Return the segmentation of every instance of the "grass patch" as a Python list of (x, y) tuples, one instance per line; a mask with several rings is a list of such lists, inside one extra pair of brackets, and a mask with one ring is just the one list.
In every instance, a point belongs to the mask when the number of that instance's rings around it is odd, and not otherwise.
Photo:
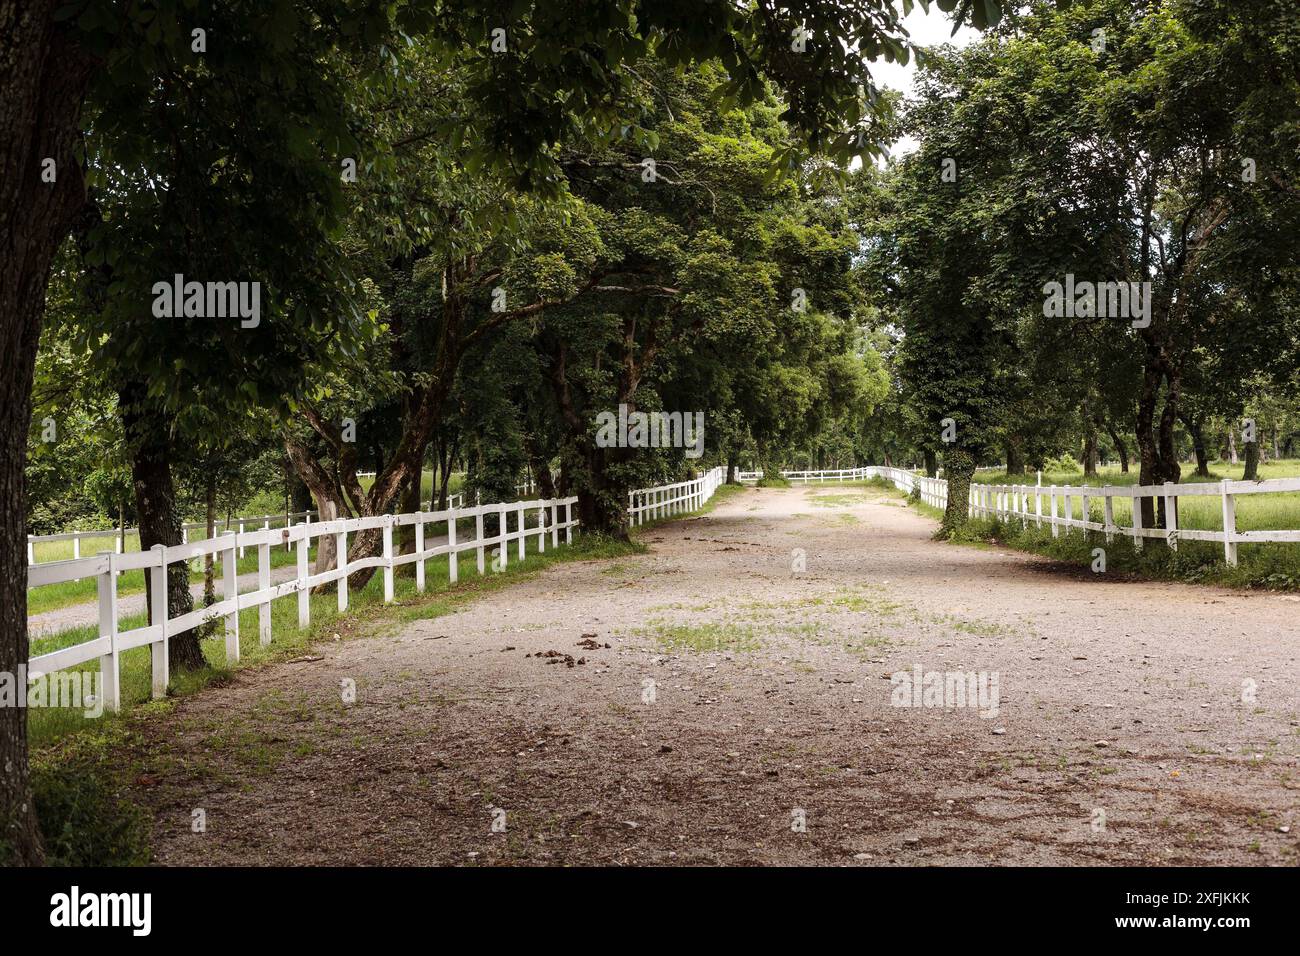
[(698, 653), (724, 651), (755, 651), (762, 645), (751, 627), (743, 626), (739, 627), (715, 623), (697, 624), (670, 624), (660, 622), (637, 632), (652, 636), (664, 650), (672, 652), (687, 651)]
[(872, 501), (874, 496), (863, 494), (820, 494), (814, 493), (807, 496), (811, 504), (816, 507), (829, 508), (848, 507)]

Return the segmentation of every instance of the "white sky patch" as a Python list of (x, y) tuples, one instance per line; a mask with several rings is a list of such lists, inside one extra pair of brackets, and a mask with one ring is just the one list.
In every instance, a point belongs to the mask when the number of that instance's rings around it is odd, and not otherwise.
[[(922, 46), (934, 46), (949, 43), (958, 48), (964, 48), (979, 38), (981, 32), (968, 26), (963, 26), (956, 35), (952, 35), (952, 22), (933, 5), (928, 15), (918, 7), (902, 21), (914, 44)], [(878, 87), (889, 87), (910, 96), (913, 92), (916, 67), (914, 59), (906, 65), (879, 60), (870, 64), (870, 71)], [(912, 137), (904, 137), (889, 146), (890, 156), (895, 159), (912, 152), (918, 148), (918, 143)]]

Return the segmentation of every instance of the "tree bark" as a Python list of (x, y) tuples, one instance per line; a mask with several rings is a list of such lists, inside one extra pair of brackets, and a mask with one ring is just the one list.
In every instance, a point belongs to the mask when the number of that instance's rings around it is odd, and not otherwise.
[(944, 472), (947, 483), (947, 500), (943, 519), (937, 537), (948, 538), (967, 523), (969, 515), (969, 494), (971, 481), (975, 470), (975, 459), (970, 453), (962, 449), (950, 447), (944, 454)]
[(1258, 440), (1244, 443), (1245, 466), (1242, 481), (1258, 481), (1258, 469), (1260, 457), (1260, 446)]
[(1116, 449), (1116, 452), (1120, 460), (1121, 468), (1121, 473), (1127, 474), (1129, 471), (1129, 452), (1126, 443), (1112, 424), (1106, 422), (1104, 426)]
[[(45, 290), (54, 257), (84, 199), (84, 182), (73, 148), (77, 140), (81, 106), (96, 64), (52, 18), (60, 0), (0, 0), (0, 355), (4, 355), (5, 373), (0, 379), (0, 670), (15, 674), (28, 657), (26, 574), (26, 460), (34, 364), (45, 303)], [(44, 858), (31, 790), (28, 765), (26, 708), (0, 707), (0, 864), (39, 865)], [(43, 181), (47, 159), (54, 159), (55, 182)]]
[[(171, 433), (172, 417), (148, 401), (144, 382), (132, 381), (119, 386), (119, 413), (131, 457), (132, 478), (138, 521), (141, 551), (148, 550), (156, 544), (174, 546), (182, 543), (181, 518), (175, 506), (175, 493), (171, 467), (173, 444)], [(167, 569), (167, 612), (169, 617), (176, 617), (193, 611), (193, 601), (189, 586), (188, 562), (172, 562)], [(205, 666), (197, 629), (169, 636), (169, 665), (174, 670), (195, 670)], [(146, 591), (150, 622), (160, 619), (159, 609), (154, 606), (153, 593)]]
[(1202, 477), (1210, 477), (1208, 451), (1205, 444), (1203, 424), (1191, 416), (1185, 416), (1182, 420), (1192, 441), (1194, 455), (1196, 462), (1195, 475)]
[(923, 452), (924, 460), (924, 470), (926, 476), (932, 478), (936, 477), (938, 466), (936, 450), (927, 447)]
[(1005, 449), (1007, 464), (1007, 475), (1022, 475), (1025, 471), (1024, 457), (1017, 437), (1008, 438)]

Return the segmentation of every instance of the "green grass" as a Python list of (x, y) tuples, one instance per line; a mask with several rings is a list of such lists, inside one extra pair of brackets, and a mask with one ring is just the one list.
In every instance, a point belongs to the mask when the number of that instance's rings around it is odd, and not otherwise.
[(640, 629), (637, 633), (653, 637), (662, 649), (669, 652), (688, 651), (698, 653), (720, 651), (739, 652), (754, 651), (762, 645), (751, 627), (715, 623), (689, 624), (652, 623), (648, 628)]

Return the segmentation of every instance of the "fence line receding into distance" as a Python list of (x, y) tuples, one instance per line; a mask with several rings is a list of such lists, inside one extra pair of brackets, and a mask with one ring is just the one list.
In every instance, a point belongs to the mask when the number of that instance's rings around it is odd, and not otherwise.
[[(137, 647), (151, 646), (152, 697), (165, 697), (168, 681), (168, 639), (213, 620), (223, 619), (227, 661), (239, 661), (239, 611), (257, 607), (259, 642), (267, 646), (272, 640), (271, 604), (275, 599), (297, 594), (299, 628), (310, 624), (310, 588), (337, 581), (338, 610), (348, 608), (348, 575), (371, 567), (383, 573), (384, 602), (394, 601), (394, 570), (414, 563), (416, 590), (425, 591), (427, 560), (447, 555), (449, 584), (458, 580), (460, 554), (474, 550), (477, 573), (485, 573), (488, 552), (495, 554), (494, 568), (508, 567), (510, 542), (517, 542), (517, 559), (526, 557), (528, 539), (535, 539), (534, 552), (569, 543), (579, 522), (573, 512), (577, 497), (486, 504), (435, 511), (311, 522), (240, 532), (230, 531), (211, 539), (129, 553), (104, 551), (92, 557), (28, 564), (28, 589), (95, 577), (98, 585), (98, 637), (33, 657), (28, 662), (28, 679), (99, 660), (105, 710), (120, 708), (120, 654)], [(702, 507), (712, 496), (726, 475), (720, 467), (696, 479), (632, 492), (628, 515), (633, 524)], [(168, 617), (167, 580), (169, 565), (210, 556), (221, 564), (222, 600), (176, 617)], [(147, 626), (119, 631), (118, 574), (133, 570), (144, 570), (153, 615)], [(381, 552), (375, 556), (348, 562), (348, 535), (378, 529), (382, 536)], [(270, 549), (277, 544), (296, 549), (296, 572), (294, 578), (272, 585)], [(312, 540), (332, 536), (338, 557), (336, 568), (313, 574), (308, 566)], [(237, 557), (246, 548), (257, 549), (258, 563), (256, 590), (239, 592)], [(393, 528), (414, 526), (414, 551), (394, 554)], [(445, 541), (426, 548), (426, 529), (442, 532), (445, 527)], [(473, 521), (474, 537), (458, 538), (458, 523)], [(497, 517), (496, 535), (485, 536), (484, 518)]]
[[(1020, 520), (1023, 525), (1050, 526), (1054, 537), (1072, 528), (1102, 532), (1110, 539), (1117, 535), (1132, 537), (1139, 548), (1146, 538), (1162, 539), (1175, 551), (1180, 540), (1199, 540), (1223, 543), (1226, 564), (1236, 567), (1240, 543), (1300, 543), (1300, 530), (1238, 530), (1236, 524), (1236, 499), (1243, 495), (1300, 492), (1300, 478), (1283, 478), (1251, 482), (1225, 479), (1218, 482), (1142, 485), (1064, 486), (1034, 484), (1002, 485), (971, 483), (968, 509), (970, 517)], [(831, 471), (782, 471), (780, 475), (793, 483), (869, 480), (878, 477), (891, 481), (897, 489), (910, 493), (917, 488), (924, 503), (943, 510), (947, 505), (947, 480), (921, 476), (904, 469), (874, 466)], [(1179, 528), (1177, 499), (1185, 496), (1218, 497), (1224, 526), (1221, 530)], [(1166, 500), (1167, 528), (1144, 528), (1139, 500), (1145, 498)], [(1131, 525), (1121, 525), (1115, 519), (1114, 499), (1131, 500)], [(757, 481), (762, 472), (739, 472), (739, 481)], [(1102, 501), (1101, 520), (1092, 520), (1091, 504)], [(1074, 515), (1074, 502), (1080, 502), (1080, 517)]]

